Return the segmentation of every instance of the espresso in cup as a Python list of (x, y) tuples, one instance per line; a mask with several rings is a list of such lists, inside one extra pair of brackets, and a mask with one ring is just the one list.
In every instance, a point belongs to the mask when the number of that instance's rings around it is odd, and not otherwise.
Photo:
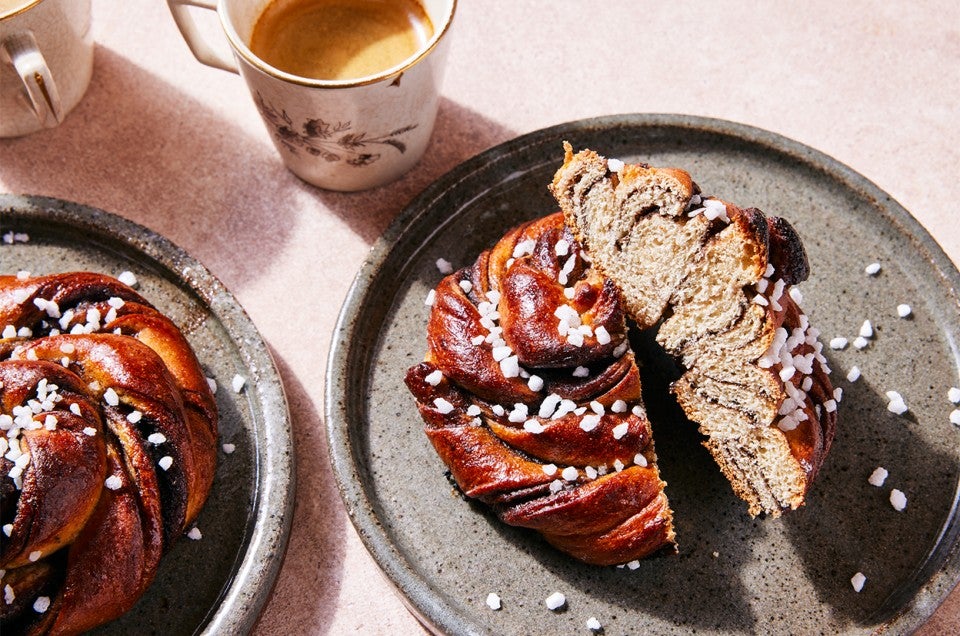
[[(330, 190), (355, 191), (383, 185), (403, 175), (424, 155), (434, 126), (456, 0), (217, 0), (167, 0), (174, 18), (193, 54), (204, 64), (240, 74), (246, 82), (256, 106), (286, 167), (305, 182)], [(190, 13), (195, 9), (214, 10), (218, 14), (232, 53), (231, 59), (209, 44)]]
[(322, 80), (349, 80), (375, 75), (400, 64), (424, 48), (433, 35), (434, 29), (429, 16), (417, 0), (274, 0), (265, 9), (255, 24), (250, 41), (250, 50), (258, 57), (275, 68), (300, 77)]

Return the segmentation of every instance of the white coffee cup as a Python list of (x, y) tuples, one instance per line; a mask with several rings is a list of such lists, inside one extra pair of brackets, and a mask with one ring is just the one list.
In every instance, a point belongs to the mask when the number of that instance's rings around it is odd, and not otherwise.
[(15, 137), (58, 125), (81, 99), (86, 91), (92, 75), (94, 52), (91, 24), (90, 0), (0, 0), (0, 137)]
[[(414, 166), (424, 153), (433, 130), (448, 44), (448, 36), (457, 0), (420, 0), (433, 25), (433, 35), (417, 52), (399, 64), (372, 75), (346, 80), (317, 80), (293, 75), (269, 65), (251, 52), (250, 43), (255, 24), (270, 0), (167, 0), (182, 35), (197, 59), (207, 65), (241, 74), (246, 83), (286, 167), (306, 182), (326, 189), (342, 191), (364, 190), (393, 181)], [(216, 10), (233, 54), (233, 60), (223, 56), (204, 39), (191, 14), (190, 6)]]

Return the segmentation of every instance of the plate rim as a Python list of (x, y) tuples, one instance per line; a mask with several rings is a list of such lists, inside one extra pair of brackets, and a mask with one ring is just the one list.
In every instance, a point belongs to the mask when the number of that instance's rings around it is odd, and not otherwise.
[[(750, 125), (722, 119), (692, 115), (661, 113), (625, 113), (579, 119), (528, 132), (487, 149), (464, 161), (435, 180), (403, 208), (375, 242), (352, 282), (338, 316), (327, 361), (324, 397), (324, 415), (330, 462), (340, 494), (354, 528), (382, 574), (414, 617), (434, 634), (473, 634), (485, 631), (458, 614), (412, 568), (392, 543), (366, 494), (354, 456), (345, 409), (336, 403), (344, 398), (336, 384), (350, 366), (349, 337), (366, 302), (372, 282), (401, 239), (429, 211), (431, 204), (478, 172), (488, 169), (500, 158), (509, 157), (529, 146), (539, 146), (556, 137), (558, 152), (565, 135), (576, 135), (599, 129), (632, 128), (668, 128), (720, 135), (781, 155), (821, 173), (881, 206), (904, 235), (920, 244), (931, 267), (949, 284), (945, 293), (960, 307), (960, 271), (928, 231), (893, 197), (863, 175), (828, 154), (780, 134)], [(925, 581), (909, 601), (880, 627), (914, 630), (928, 620), (960, 580), (960, 483), (944, 524), (951, 537), (941, 563), (932, 565), (927, 560), (920, 569)], [(949, 580), (938, 587), (929, 584), (939, 572)]]
[[(282, 381), (271, 351), (246, 311), (224, 284), (193, 256), (163, 235), (123, 216), (89, 205), (48, 196), (0, 193), (0, 208), (22, 218), (50, 219), (122, 245), (137, 256), (153, 262), (179, 285), (188, 288), (225, 331), (245, 362), (255, 366), (260, 382), (256, 386), (258, 404), (263, 414), (263, 422), (254, 419), (255, 429), (268, 428), (271, 444), (258, 442), (253, 459), (254, 491), (247, 523), (242, 558), (194, 633), (210, 634), (251, 632), (270, 596), (280, 571), (291, 531), (296, 482), (295, 460), (289, 407)], [(251, 577), (256, 577), (259, 583), (248, 590)]]

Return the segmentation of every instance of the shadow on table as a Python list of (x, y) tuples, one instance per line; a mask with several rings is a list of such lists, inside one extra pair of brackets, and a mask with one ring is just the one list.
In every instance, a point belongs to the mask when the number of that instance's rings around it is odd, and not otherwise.
[[(257, 132), (253, 133), (112, 50), (97, 45), (93, 78), (85, 97), (60, 126), (21, 138), (0, 140), (0, 174), (7, 188), (15, 193), (51, 196), (93, 205), (124, 216), (171, 238), (229, 283), (257, 279), (267, 268), (295, 230), (297, 212), (315, 199), (339, 217), (366, 243), (372, 244), (398, 212), (427, 185), (465, 159), (514, 135), (511, 131), (450, 100), (442, 98), (433, 136), (423, 159), (404, 177), (383, 187), (359, 193), (339, 193), (318, 189), (299, 180), (284, 168), (257, 116)], [(244, 258), (234, 257), (242, 249)]]
[[(94, 76), (86, 96), (59, 127), (16, 139), (0, 140), (0, 175), (9, 189), (22, 194), (43, 194), (94, 205), (126, 217), (176, 240), (179, 245), (227, 280), (250, 280), (263, 273), (294, 228), (292, 212), (299, 182), (288, 174), (277, 162), (273, 148), (175, 87), (106, 47), (96, 46)], [(243, 259), (232, 256), (242, 247), (245, 252)]]
[(329, 456), (321, 417), (315, 409), (308, 389), (302, 385), (286, 361), (273, 350), (273, 356), (281, 376), (292, 418), (297, 478), (295, 518), (284, 561), (269, 602), (259, 620), (256, 631), (266, 634), (272, 633), (271, 624), (315, 626), (331, 624), (336, 611), (346, 550), (346, 532), (349, 524), (329, 467)]

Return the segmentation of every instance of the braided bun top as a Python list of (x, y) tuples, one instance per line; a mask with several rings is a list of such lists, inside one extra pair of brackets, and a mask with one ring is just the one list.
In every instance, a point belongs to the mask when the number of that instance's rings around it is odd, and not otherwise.
[(114, 278), (91, 273), (70, 273), (29, 278), (0, 276), (0, 422), (3, 456), (0, 460), (0, 514), (3, 526), (0, 566), (6, 602), (0, 604), (3, 632), (77, 633), (111, 620), (131, 608), (152, 581), (162, 555), (198, 514), (209, 492), (216, 465), (217, 405), (194, 353), (179, 329), (135, 291)]
[(487, 503), (504, 522), (538, 530), (551, 544), (585, 561), (600, 564), (627, 563), (673, 543), (670, 512), (656, 466), (650, 426), (642, 403), (639, 373), (627, 342), (623, 308), (618, 289), (594, 270), (558, 213), (511, 229), (491, 250), (482, 253), (473, 266), (446, 276), (437, 287), (428, 327), (428, 351), (424, 362), (409, 369), (406, 380), (426, 424), (426, 433), (462, 492)]

